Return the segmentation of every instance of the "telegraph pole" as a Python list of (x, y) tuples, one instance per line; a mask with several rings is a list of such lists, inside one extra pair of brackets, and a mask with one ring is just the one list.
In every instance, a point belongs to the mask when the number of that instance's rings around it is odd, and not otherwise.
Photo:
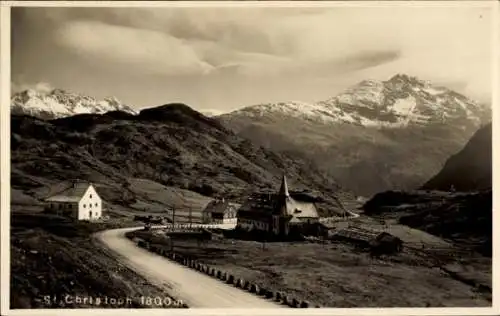
[(172, 206), (172, 226), (174, 229), (175, 223), (175, 206)]
[(189, 227), (192, 228), (192, 209), (193, 208), (189, 207)]
[[(174, 204), (172, 207), (172, 233), (174, 233), (175, 225), (175, 211), (176, 209)], [(172, 237), (176, 235), (174, 234), (172, 234), (170, 238), (171, 250), (172, 253), (174, 250), (174, 244), (173, 239)]]

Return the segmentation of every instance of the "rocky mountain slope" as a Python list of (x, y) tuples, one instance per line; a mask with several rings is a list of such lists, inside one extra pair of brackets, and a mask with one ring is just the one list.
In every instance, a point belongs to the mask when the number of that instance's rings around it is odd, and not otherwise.
[(16, 93), (11, 96), (11, 114), (18, 115), (24, 114), (44, 119), (51, 119), (65, 117), (80, 114), (103, 113), (111, 111), (121, 111), (133, 114), (137, 112), (113, 97), (106, 98), (103, 100), (98, 100), (92, 97), (66, 91), (60, 89), (56, 89), (49, 91), (38, 91), (31, 89)]
[(264, 147), (310, 159), (323, 170), (332, 174), (342, 185), (358, 194), (370, 196), (378, 192), (393, 189), (410, 189), (419, 187), (440, 169), (447, 158), (460, 149), (482, 123), (490, 118), (490, 109), (444, 87), (437, 87), (427, 82), (405, 75), (397, 75), (386, 81), (364, 81), (335, 97), (313, 104), (297, 102), (257, 105), (219, 116), (218, 120), (240, 135)]
[(307, 189), (320, 191), (325, 197), (339, 193), (339, 186), (329, 177), (309, 163), (298, 158), (272, 152), (257, 146), (231, 132), (215, 120), (206, 117), (183, 104), (172, 104), (143, 110), (137, 115), (116, 111), (103, 114), (84, 114), (52, 120), (43, 120), (28, 116), (11, 115), (12, 136), (11, 145), (12, 149), (11, 158), (12, 162), (11, 181), (13, 189), (26, 192), (36, 187), (74, 178), (86, 179), (99, 184), (105, 200), (118, 203), (135, 203), (130, 188), (130, 178), (145, 178), (164, 185), (191, 190), (207, 196), (224, 196), (228, 198), (237, 198), (259, 189), (277, 189), (284, 171), (288, 175), (291, 189)]
[(489, 123), (477, 131), (461, 151), (450, 157), (446, 162), (442, 170), (438, 173), (426, 183), (424, 184), (423, 189), (443, 190), (448, 190), (453, 187), (456, 191), (472, 191), (490, 188), (492, 187), (492, 125)]

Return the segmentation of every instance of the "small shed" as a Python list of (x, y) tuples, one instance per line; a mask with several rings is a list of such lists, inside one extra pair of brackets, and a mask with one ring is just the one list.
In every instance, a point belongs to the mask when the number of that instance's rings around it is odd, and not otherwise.
[(378, 233), (373, 231), (351, 227), (345, 228), (333, 231), (330, 236), (330, 239), (334, 240), (348, 242), (360, 246), (365, 247), (369, 247), (371, 242), (376, 239)]
[(370, 242), (370, 246), (373, 253), (382, 254), (390, 254), (394, 253), (401, 252), (403, 247), (403, 241), (399, 238), (391, 234), (386, 232), (381, 232), (375, 239)]

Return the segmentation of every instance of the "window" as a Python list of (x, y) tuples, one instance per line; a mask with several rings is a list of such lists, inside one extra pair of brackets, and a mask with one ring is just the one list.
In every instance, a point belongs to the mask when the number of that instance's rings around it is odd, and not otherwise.
[(86, 208), (86, 204), (83, 204), (83, 208)]
[(92, 199), (92, 194), (90, 194), (89, 198)]
[(72, 207), (72, 205), (70, 204), (68, 204), (68, 208), (71, 209)]
[(98, 207), (98, 203), (95, 203), (95, 207)]
[(92, 203), (89, 203), (89, 207), (92, 208)]

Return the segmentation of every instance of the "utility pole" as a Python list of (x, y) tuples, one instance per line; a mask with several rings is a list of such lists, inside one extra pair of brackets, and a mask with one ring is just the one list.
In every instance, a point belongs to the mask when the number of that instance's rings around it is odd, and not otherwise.
[(175, 206), (172, 206), (172, 227), (176, 226), (175, 225)]
[(172, 208), (172, 233), (173, 233), (170, 238), (171, 250), (171, 252), (174, 252), (174, 246), (173, 237), (175, 236), (174, 232), (175, 226), (175, 205), (173, 205)]
[(189, 227), (191, 230), (192, 226), (192, 207), (189, 207)]

